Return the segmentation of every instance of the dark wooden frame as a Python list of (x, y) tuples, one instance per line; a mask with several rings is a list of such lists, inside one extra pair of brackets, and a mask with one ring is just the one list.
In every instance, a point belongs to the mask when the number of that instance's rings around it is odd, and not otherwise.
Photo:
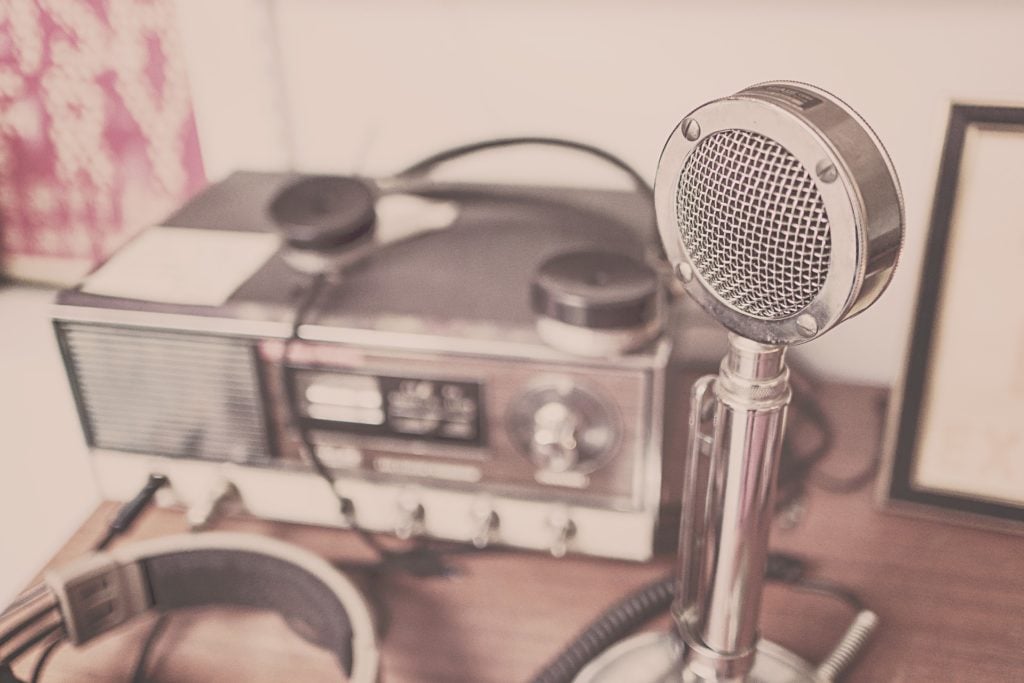
[(937, 183), (910, 347), (901, 390), (893, 396), (886, 459), (879, 485), (879, 498), (889, 508), (980, 526), (997, 528), (1024, 533), (1024, 505), (1006, 504), (974, 497), (914, 487), (913, 470), (918, 455), (920, 423), (929, 380), (930, 362), (938, 317), (943, 298), (942, 273), (949, 267), (947, 256), (960, 177), (964, 171), (961, 165), (967, 131), (973, 125), (1019, 126), (1024, 136), (1024, 107), (988, 106), (954, 104), (951, 109)]

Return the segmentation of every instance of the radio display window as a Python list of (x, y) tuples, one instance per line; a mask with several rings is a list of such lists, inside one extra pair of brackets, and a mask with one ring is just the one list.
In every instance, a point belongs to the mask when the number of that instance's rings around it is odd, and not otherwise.
[(294, 372), (294, 387), (301, 416), (319, 427), (358, 434), (414, 439), (479, 446), (485, 445), (483, 393), (481, 384), (476, 382), (402, 377), (301, 369)]

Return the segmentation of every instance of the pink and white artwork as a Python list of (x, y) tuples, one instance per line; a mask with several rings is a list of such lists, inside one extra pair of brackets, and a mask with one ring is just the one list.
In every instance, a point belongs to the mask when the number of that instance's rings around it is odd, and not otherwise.
[(176, 31), (173, 0), (0, 0), (0, 255), (3, 271), (10, 276), (53, 281), (73, 278), (102, 259), (140, 227), (158, 221), (205, 183), (182, 51)]

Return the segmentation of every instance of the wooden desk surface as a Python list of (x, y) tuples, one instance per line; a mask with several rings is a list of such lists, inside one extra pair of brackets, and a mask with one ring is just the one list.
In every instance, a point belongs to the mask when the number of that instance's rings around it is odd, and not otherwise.
[[(845, 680), (855, 682), (1024, 681), (1024, 537), (969, 529), (876, 511), (870, 489), (842, 496), (812, 489), (806, 501), (806, 515), (794, 529), (775, 529), (772, 547), (800, 554), (812, 562), (813, 574), (854, 589), (880, 616), (882, 625)], [(421, 579), (390, 574), (375, 586), (389, 620), (383, 644), (383, 680), (389, 683), (420, 682), (512, 683), (526, 681), (596, 615), (631, 589), (671, 571), (671, 556), (643, 565), (576, 557), (560, 559), (520, 552), (490, 552), (455, 557), (460, 573), (452, 578)], [(330, 658), (299, 640), (272, 615), (182, 614), (174, 619), (150, 659), (154, 681), (295, 681), (338, 680)], [(816, 663), (830, 650), (851, 616), (847, 608), (834, 600), (801, 594), (783, 586), (768, 585), (761, 617), (764, 635)], [(880, 393), (872, 388), (826, 387), (823, 401), (835, 425), (837, 447), (821, 467), (832, 473), (855, 470), (878, 450)], [(66, 646), (54, 656), (43, 681), (119, 681), (128, 678), (147, 628), (142, 624), (111, 634), (80, 652)], [(340, 563), (370, 557), (353, 533), (233, 518), (217, 528), (263, 533), (302, 545)], [(107, 503), (98, 509), (52, 561), (56, 564), (80, 555), (100, 536), (115, 507)], [(156, 509), (145, 514), (124, 541), (186, 530), (180, 512)], [(26, 676), (33, 661), (28, 657), (17, 670)]]

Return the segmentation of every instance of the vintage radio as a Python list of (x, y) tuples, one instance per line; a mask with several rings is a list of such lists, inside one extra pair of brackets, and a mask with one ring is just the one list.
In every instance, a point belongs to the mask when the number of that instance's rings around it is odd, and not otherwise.
[(654, 253), (657, 241), (649, 197), (639, 192), (437, 183), (239, 172), (212, 186), (163, 222), (142, 232), (78, 286), (60, 293), (53, 318), (100, 490), (108, 499), (128, 499), (154, 471), (171, 480), (162, 502), (187, 506), (200, 515), (229, 492), (249, 514), (272, 519), (474, 542), (640, 560), (651, 557), (661, 518), (677, 520), (682, 406), (667, 379), (677, 370), (671, 335), (677, 304), (665, 291)]

